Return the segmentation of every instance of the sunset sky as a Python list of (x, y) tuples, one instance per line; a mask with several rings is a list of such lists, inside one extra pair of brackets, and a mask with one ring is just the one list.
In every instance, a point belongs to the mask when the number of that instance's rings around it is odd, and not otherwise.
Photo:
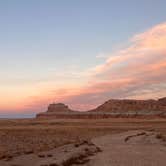
[(157, 98), (166, 96), (166, 0), (66, 0), (1, 0), (0, 3), (0, 117), (27, 117), (32, 116), (37, 112), (45, 111), (49, 103), (56, 102), (62, 102), (69, 105), (73, 109), (83, 111), (93, 108), (111, 98), (131, 98), (138, 99)]

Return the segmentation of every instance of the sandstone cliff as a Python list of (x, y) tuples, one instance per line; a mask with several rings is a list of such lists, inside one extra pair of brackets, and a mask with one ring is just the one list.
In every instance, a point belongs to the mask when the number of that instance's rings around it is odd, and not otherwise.
[(56, 118), (63, 116), (71, 114), (75, 113), (74, 112), (74, 111), (70, 109), (69, 108), (68, 106), (62, 103), (56, 103), (58, 104), (52, 103), (54, 104), (50, 104), (48, 107), (48, 110), (45, 112), (40, 113), (36, 115), (38, 119), (39, 118), (51, 118), (51, 117), (55, 118), (58, 117)]
[(162, 98), (158, 100), (140, 100), (122, 99), (123, 100), (117, 99), (113, 99), (109, 100), (95, 109), (90, 111), (97, 112), (103, 112), (120, 113), (122, 114), (127, 113), (143, 113), (141, 114), (148, 113), (157, 113), (161, 112), (161, 113), (165, 110), (166, 112), (166, 98)]
[(140, 100), (122, 99), (124, 100), (117, 99), (113, 99), (109, 100), (95, 109), (89, 111), (83, 112), (74, 111), (70, 109), (67, 105), (60, 103), (55, 104), (55, 103), (49, 105), (47, 111), (42, 113), (37, 114), (37, 118), (65, 118), (63, 119), (70, 118), (81, 118), (92, 119), (90, 118), (98, 119), (102, 118), (121, 117), (166, 117), (166, 97), (156, 100)]
[(47, 113), (67, 113), (65, 112), (69, 113), (73, 110), (69, 109), (70, 108), (66, 105), (62, 103), (56, 103), (58, 104), (52, 103), (54, 104), (50, 104), (48, 107)]

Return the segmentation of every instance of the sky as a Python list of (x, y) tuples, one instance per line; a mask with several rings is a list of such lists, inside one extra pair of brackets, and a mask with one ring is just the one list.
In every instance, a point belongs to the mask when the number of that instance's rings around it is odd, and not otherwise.
[(29, 117), (33, 116), (38, 112), (45, 111), (49, 103), (56, 102), (62, 102), (69, 105), (73, 110), (84, 111), (94, 108), (105, 101), (111, 98), (126, 98), (141, 99), (158, 98), (166, 96), (166, 12), (165, 8), (166, 4), (166, 0), (126, 0), (124, 1), (118, 0), (29, 0), (0, 0), (0, 117)]

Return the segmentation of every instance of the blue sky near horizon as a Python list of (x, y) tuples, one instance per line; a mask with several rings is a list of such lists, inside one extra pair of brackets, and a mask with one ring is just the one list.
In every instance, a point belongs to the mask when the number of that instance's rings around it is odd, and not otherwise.
[[(9, 102), (13, 103), (13, 107), (21, 103), (27, 98), (41, 94), (42, 95), (43, 89), (51, 89), (50, 85), (62, 88), (67, 85), (75, 86), (75, 83), (82, 84), (88, 80), (81, 75), (81, 74), (98, 65), (105, 63), (106, 57), (97, 58), (98, 56), (108, 54), (110, 55), (115, 51), (120, 49), (127, 45), (131, 38), (136, 34), (142, 33), (150, 28), (166, 21), (166, 1), (162, 0), (127, 0), (123, 1), (117, 0), (69, 0), (71, 1), (63, 0), (27, 0), (0, 0), (0, 64), (1, 68), (0, 72), (1, 78), (0, 76), (1, 85), (0, 89), (2, 93), (6, 93), (4, 98), (0, 104), (0, 108), (1, 112), (6, 109), (6, 111), (11, 109), (4, 106)], [(18, 92), (18, 99), (13, 101), (14, 94), (10, 97), (10, 93), (15, 94)], [(35, 94), (28, 93), (31, 91), (36, 91)], [(0, 98), (3, 98), (3, 94), (1, 94)]]

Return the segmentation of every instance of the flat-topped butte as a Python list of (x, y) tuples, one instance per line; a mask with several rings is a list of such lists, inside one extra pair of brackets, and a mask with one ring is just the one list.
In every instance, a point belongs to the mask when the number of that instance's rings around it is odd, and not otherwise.
[(42, 113), (37, 114), (36, 118), (84, 118), (89, 119), (93, 118), (97, 119), (102, 118), (123, 117), (166, 117), (166, 96), (165, 98), (161, 98), (157, 100), (149, 99), (151, 100), (143, 100), (123, 99), (112, 99), (99, 106), (95, 109), (83, 112), (71, 110), (68, 106), (62, 103), (54, 103), (49, 105), (47, 111)]

